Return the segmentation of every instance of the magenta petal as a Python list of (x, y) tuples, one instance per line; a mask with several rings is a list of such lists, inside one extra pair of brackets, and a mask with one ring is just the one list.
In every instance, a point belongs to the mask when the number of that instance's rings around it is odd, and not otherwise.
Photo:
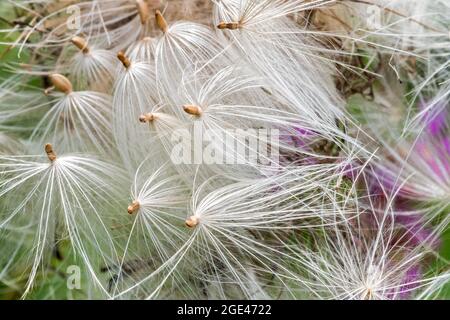
[(415, 289), (421, 284), (417, 283), (414, 283), (420, 281), (422, 275), (420, 266), (416, 265), (408, 269), (405, 275), (404, 280), (404, 284), (399, 290), (399, 295), (400, 299), (406, 299), (410, 298), (414, 290)]
[[(433, 136), (441, 134), (443, 134), (447, 125), (447, 117), (448, 115), (445, 107), (442, 103), (439, 105), (437, 105), (432, 108), (436, 110), (442, 110), (438, 112), (430, 113), (426, 114), (423, 119), (426, 124), (426, 126), (427, 132)], [(423, 109), (427, 108), (425, 104), (422, 108)]]
[(406, 241), (408, 245), (414, 247), (423, 245), (433, 247), (431, 248), (437, 249), (440, 244), (439, 240), (434, 237), (431, 229), (424, 226), (421, 216), (417, 214), (412, 215), (404, 214), (397, 214), (395, 218), (396, 222), (397, 223), (405, 227), (407, 231), (407, 234), (404, 240)]

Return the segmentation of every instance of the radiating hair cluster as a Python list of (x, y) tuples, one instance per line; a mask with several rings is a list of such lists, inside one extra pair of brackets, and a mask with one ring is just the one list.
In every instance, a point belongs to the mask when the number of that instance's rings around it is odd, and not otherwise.
[[(0, 284), (13, 298), (148, 299), (426, 299), (448, 298), (449, 273), (448, 238), (450, 215), (450, 37), (450, 7), (445, 0), (367, 0), (74, 0), (23, 0), (2, 2), (0, 29), (0, 229)], [(76, 291), (68, 287), (68, 271), (78, 267), (80, 282)]]

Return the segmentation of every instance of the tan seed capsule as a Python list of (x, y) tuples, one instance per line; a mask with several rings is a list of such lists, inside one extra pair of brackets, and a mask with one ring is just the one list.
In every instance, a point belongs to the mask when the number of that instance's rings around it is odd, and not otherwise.
[(76, 36), (72, 38), (71, 41), (77, 48), (85, 54), (89, 53), (88, 43), (87, 42), (84, 38), (77, 36)]
[(187, 219), (186, 218), (185, 224), (187, 227), (192, 228), (196, 227), (198, 225), (199, 221), (197, 217), (196, 216), (192, 216)]
[(140, 209), (140, 203), (137, 201), (133, 201), (131, 205), (128, 206), (127, 211), (129, 215), (133, 214)]
[(222, 30), (226, 29), (231, 30), (235, 30), (239, 28), (240, 27), (240, 23), (238, 22), (234, 22), (228, 23), (224, 22), (220, 22), (217, 26), (218, 29)]
[(53, 163), (57, 158), (56, 154), (53, 149), (52, 145), (48, 143), (48, 144), (45, 145), (45, 151), (50, 162)]
[(143, 0), (136, 0), (136, 4), (137, 8), (140, 18), (142, 24), (146, 24), (148, 21), (150, 14), (148, 6)]
[(127, 69), (131, 66), (131, 62), (128, 58), (123, 51), (120, 51), (117, 55), (117, 57), (126, 69)]
[(60, 74), (52, 74), (48, 77), (55, 89), (62, 92), (66, 94), (70, 94), (73, 90), (73, 87), (70, 81), (64, 76)]
[(142, 115), (139, 117), (139, 121), (142, 123), (148, 123), (153, 121), (154, 119), (155, 121), (155, 115), (151, 113), (147, 113), (149, 114)]
[(184, 105), (183, 108), (183, 110), (187, 113), (191, 115), (198, 116), (198, 117), (202, 115), (203, 111), (199, 106), (191, 105)]
[(167, 22), (160, 11), (161, 10), (156, 10), (155, 16), (156, 20), (156, 23), (160, 30), (166, 33), (168, 29), (168, 25)]

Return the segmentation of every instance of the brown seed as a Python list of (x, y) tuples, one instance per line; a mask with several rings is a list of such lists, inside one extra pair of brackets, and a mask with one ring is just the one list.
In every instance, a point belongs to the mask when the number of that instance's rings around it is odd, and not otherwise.
[(89, 53), (88, 43), (87, 42), (84, 38), (77, 36), (76, 36), (72, 38), (71, 41), (75, 46), (85, 54)]
[(139, 117), (139, 121), (142, 123), (148, 123), (153, 121), (154, 119), (155, 121), (155, 115), (151, 113), (146, 113), (148, 114), (142, 115)]
[(60, 74), (50, 74), (49, 79), (56, 90), (58, 90), (66, 94), (70, 94), (73, 90), (73, 88), (71, 82), (64, 76)]
[(187, 219), (186, 219), (185, 223), (187, 227), (192, 228), (196, 227), (198, 225), (199, 221), (197, 217), (196, 216), (192, 216)]
[(141, 21), (142, 24), (146, 24), (148, 20), (150, 15), (148, 5), (142, 0), (136, 0), (136, 4), (137, 8)]
[(117, 55), (117, 57), (121, 62), (126, 69), (127, 69), (131, 66), (131, 62), (128, 58), (123, 51), (120, 51)]
[(127, 210), (130, 215), (135, 213), (135, 212), (139, 210), (140, 206), (140, 204), (137, 200), (133, 201), (131, 205), (128, 206)]
[(56, 154), (53, 149), (52, 145), (48, 143), (48, 144), (45, 145), (45, 151), (47, 155), (47, 156), (51, 163), (53, 163), (56, 159), (57, 158)]
[(199, 106), (193, 105), (184, 105), (183, 108), (183, 110), (187, 113), (191, 115), (198, 116), (198, 117), (202, 115), (203, 111)]
[(161, 10), (156, 10), (155, 14), (156, 22), (156, 23), (160, 30), (166, 33), (168, 29), (168, 25), (167, 22), (160, 11)]
[(224, 22), (220, 22), (217, 26), (218, 29), (222, 30), (226, 29), (231, 30), (235, 30), (239, 28), (240, 27), (240, 23), (238, 22), (232, 22), (228, 23)]

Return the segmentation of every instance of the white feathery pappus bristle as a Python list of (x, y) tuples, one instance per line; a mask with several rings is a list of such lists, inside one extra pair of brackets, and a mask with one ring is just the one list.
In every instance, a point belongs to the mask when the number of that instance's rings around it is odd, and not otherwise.
[[(35, 245), (31, 253), (32, 268), (23, 296), (27, 294), (32, 287), (40, 267), (48, 259), (48, 255), (59, 240), (58, 237), (65, 233), (90, 271), (96, 284), (101, 286), (95, 275), (94, 268), (91, 264), (94, 257), (88, 257), (88, 250), (98, 250), (100, 261), (110, 261), (115, 258), (114, 242), (109, 233), (105, 224), (106, 217), (97, 211), (95, 203), (102, 202), (106, 205), (111, 205), (115, 202), (114, 195), (115, 187), (108, 182), (113, 171), (117, 178), (121, 170), (112, 165), (97, 159), (72, 155), (59, 155), (52, 144), (46, 144), (43, 150), (43, 156), (0, 156), (0, 163), (1, 175), (4, 177), (0, 185), (0, 196), (7, 201), (6, 206), (10, 214), (2, 216), (0, 228), (6, 230), (11, 223), (24, 227), (30, 224), (35, 225), (34, 237)], [(30, 206), (34, 208), (33, 215), (26, 214)]]

